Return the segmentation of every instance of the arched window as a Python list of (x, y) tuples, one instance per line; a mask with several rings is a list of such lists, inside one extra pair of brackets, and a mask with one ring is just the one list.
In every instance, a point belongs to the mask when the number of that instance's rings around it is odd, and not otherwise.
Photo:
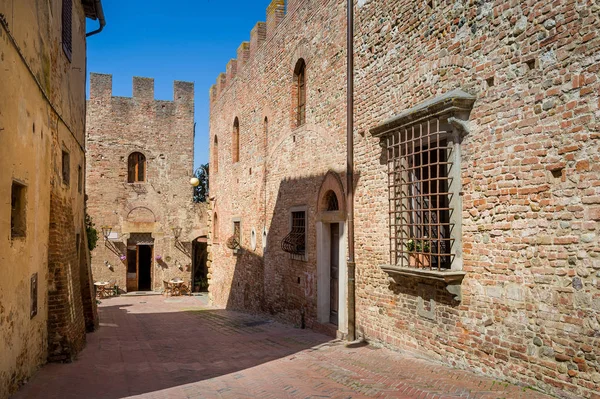
[(296, 126), (300, 126), (305, 123), (306, 109), (306, 84), (305, 73), (306, 65), (304, 59), (299, 59), (296, 64), (294, 71), (294, 100), (295, 106)]
[(239, 161), (239, 149), (240, 145), (239, 140), (239, 121), (237, 117), (236, 117), (234, 121), (234, 123), (232, 135), (232, 162), (235, 162), (234, 163)]
[(218, 171), (218, 140), (217, 136), (214, 137), (213, 154), (213, 169), (214, 173), (217, 173)]
[(330, 190), (325, 194), (324, 199), (325, 204), (323, 204), (326, 211), (337, 211), (339, 210), (339, 206), (338, 199), (334, 191)]
[(128, 183), (142, 182), (146, 180), (146, 158), (143, 153), (135, 152), (130, 154), (128, 158)]
[(266, 155), (268, 144), (268, 119), (266, 116), (264, 119), (263, 127), (264, 135), (264, 139), (265, 155)]
[(218, 242), (219, 238), (219, 226), (217, 213), (214, 213), (213, 220), (213, 236), (212, 241), (214, 242)]

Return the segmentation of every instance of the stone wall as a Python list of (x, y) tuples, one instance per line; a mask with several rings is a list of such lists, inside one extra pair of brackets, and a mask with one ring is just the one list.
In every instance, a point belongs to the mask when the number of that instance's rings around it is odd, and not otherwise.
[[(162, 260), (152, 260), (152, 290), (163, 290), (163, 281), (176, 277), (189, 279), (191, 271), (191, 241), (205, 234), (205, 213), (201, 205), (192, 203), (193, 188), (188, 182), (193, 173), (194, 119), (193, 83), (174, 82), (174, 101), (154, 100), (154, 79), (133, 78), (133, 98), (118, 97), (112, 96), (112, 76), (92, 73), (87, 114), (87, 138), (88, 154), (87, 163), (88, 211), (101, 235), (97, 248), (92, 252), (93, 281), (115, 281), (122, 290), (126, 290), (126, 275), (127, 259), (121, 260), (119, 256), (127, 256), (127, 241), (132, 233), (150, 233), (154, 239), (153, 257), (160, 256)], [(143, 152), (147, 161), (147, 181), (140, 183), (128, 183), (128, 156), (134, 152)], [(105, 243), (101, 231), (101, 226), (111, 226), (113, 237)], [(182, 233), (177, 244), (172, 227), (181, 227)]]
[[(600, 383), (600, 322), (598, 172), (599, 60), (599, 6), (591, 1), (549, 3), (529, 1), (501, 2), (379, 2), (366, 0), (356, 2), (355, 65), (356, 262), (357, 330), (362, 337), (397, 348), (411, 348), (453, 365), (569, 397), (594, 397)], [(284, 17), (272, 12), (277, 22), (258, 23), (211, 90), (211, 157), (212, 235), (218, 229), (218, 239), (211, 238), (211, 296), (217, 304), (271, 313), (300, 324), (303, 313), (309, 326), (328, 329), (317, 322), (320, 290), (318, 268), (319, 188), (328, 169), (343, 177), (345, 166), (345, 6), (340, 2), (293, 1)], [(387, 166), (379, 139), (372, 136), (370, 130), (403, 111), (459, 87), (477, 98), (469, 119), (470, 130), (461, 143), (463, 280), (460, 299), (447, 291), (446, 284), (421, 277), (403, 277), (392, 282), (380, 266), (390, 263)], [(289, 230), (289, 210), (298, 204), (308, 207), (308, 261), (293, 260), (279, 248), (281, 240)], [(299, 57), (307, 62), (307, 122), (304, 128), (294, 128), (293, 69)], [(243, 250), (235, 254), (223, 244), (233, 230), (233, 219), (241, 221)], [(235, 116), (240, 122), (240, 162), (232, 162), (232, 133)], [(256, 251), (249, 246), (251, 230), (259, 231), (268, 230), (267, 249), (263, 252), (259, 233)]]
[[(80, 282), (80, 274), (89, 273), (83, 225), (84, 215), (84, 186), (78, 187), (78, 167), (84, 168), (85, 68), (85, 15), (81, 2), (73, 1), (73, 41), (72, 56), (69, 61), (61, 46), (61, 10), (61, 2), (47, 2), (7, 0), (0, 3), (0, 85), (2, 89), (0, 100), (0, 195), (3, 200), (0, 212), (0, 283), (0, 398), (8, 397), (47, 360), (71, 360), (85, 344), (84, 311), (92, 327), (96, 322), (96, 306), (89, 296), (90, 287)], [(25, 233), (23, 237), (11, 237), (11, 190), (13, 181), (25, 186)], [(63, 184), (62, 151), (70, 154), (70, 184)], [(37, 295), (32, 292), (32, 280), (37, 276)], [(83, 250), (78, 251), (75, 244), (78, 233)], [(34, 303), (37, 299), (37, 314)]]

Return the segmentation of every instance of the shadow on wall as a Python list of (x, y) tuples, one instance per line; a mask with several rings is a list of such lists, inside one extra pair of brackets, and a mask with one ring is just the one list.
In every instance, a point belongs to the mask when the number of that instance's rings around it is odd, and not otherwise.
[[(260, 255), (262, 244), (262, 225), (250, 226), (242, 226), (244, 232), (247, 236), (242, 238), (242, 247), (235, 252), (222, 242), (223, 250), (228, 251), (235, 257), (235, 266), (226, 308), (254, 312), (264, 312), (291, 323), (298, 327), (314, 328), (326, 332), (318, 322), (317, 313), (317, 239), (316, 224), (320, 216), (319, 203), (324, 195), (321, 191), (328, 175), (334, 175), (339, 184), (342, 198), (338, 198), (339, 202), (345, 201), (345, 184), (346, 174), (329, 173), (285, 180), (280, 182), (270, 224), (268, 228), (267, 245), (264, 257)], [(306, 207), (306, 255), (305, 260), (294, 259), (292, 255), (282, 250), (281, 241), (291, 232), (291, 210)], [(249, 247), (250, 238), (248, 233), (253, 227), (256, 232), (256, 251)], [(358, 184), (359, 177), (356, 173), (354, 187)], [(262, 208), (257, 204), (253, 204), (256, 210)], [(345, 221), (345, 213), (341, 212)], [(348, 246), (344, 241), (343, 246)]]

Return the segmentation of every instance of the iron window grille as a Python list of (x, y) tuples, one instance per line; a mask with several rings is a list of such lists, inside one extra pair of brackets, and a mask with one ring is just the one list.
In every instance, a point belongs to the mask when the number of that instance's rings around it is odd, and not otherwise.
[(453, 193), (449, 190), (453, 180), (448, 174), (453, 165), (454, 154), (452, 133), (441, 128), (439, 119), (431, 119), (425, 122), (394, 131), (386, 137), (386, 143), (388, 171), (390, 249), (390, 263), (404, 267), (413, 267), (438, 270), (450, 269), (455, 255), (452, 251), (454, 240), (451, 235), (455, 225), (451, 220), (451, 213), (455, 211), (450, 207)]
[(306, 211), (293, 211), (291, 214), (291, 230), (289, 234), (285, 236), (281, 243), (282, 250), (291, 254), (293, 259), (304, 260), (306, 252)]

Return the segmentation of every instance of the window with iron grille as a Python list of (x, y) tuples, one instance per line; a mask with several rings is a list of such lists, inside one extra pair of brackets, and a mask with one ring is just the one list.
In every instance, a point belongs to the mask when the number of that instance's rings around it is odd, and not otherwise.
[(430, 269), (450, 269), (453, 257), (452, 250), (453, 244), (452, 231), (454, 227), (450, 220), (450, 213), (454, 211), (450, 207), (452, 178), (447, 174), (453, 166), (452, 160), (454, 157), (451, 133), (441, 129), (438, 118), (394, 132), (386, 138), (388, 165), (391, 262), (398, 265)]
[(146, 179), (146, 159), (144, 154), (136, 152), (129, 155), (128, 160), (128, 183), (144, 182)]
[(233, 236), (234, 238), (237, 242), (238, 246), (241, 246), (241, 222), (239, 221), (234, 221), (233, 224)]
[(455, 89), (435, 98), (430, 99), (387, 120), (370, 130), (371, 134), (380, 138), (387, 164), (389, 205), (390, 272), (404, 267), (440, 271), (462, 271), (461, 215), (462, 211), (461, 190), (461, 141), (470, 132), (469, 115), (476, 100), (474, 96), (459, 89)]
[(292, 210), (291, 215), (291, 232), (283, 238), (281, 245), (283, 250), (291, 254), (292, 259), (301, 260), (306, 260), (306, 210)]
[(72, 58), (72, 0), (63, 0), (62, 5), (62, 46), (65, 54), (70, 62)]

